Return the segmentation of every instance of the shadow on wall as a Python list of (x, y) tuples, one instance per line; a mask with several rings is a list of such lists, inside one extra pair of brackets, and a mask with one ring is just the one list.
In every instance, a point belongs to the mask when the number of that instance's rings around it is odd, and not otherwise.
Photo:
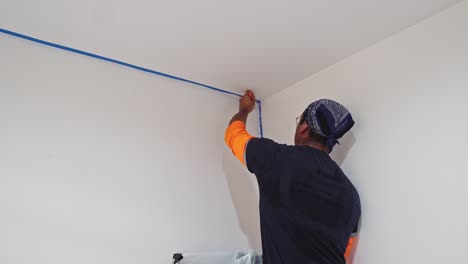
[(349, 152), (356, 142), (356, 138), (353, 133), (354, 132), (350, 131), (344, 135), (339, 141), (340, 141), (340, 145), (335, 146), (333, 151), (330, 156), (331, 156), (334, 161), (340, 166), (343, 164)]
[(241, 163), (236, 159), (232, 157), (232, 153), (227, 147), (223, 153), (223, 167), (234, 208), (235, 208), (241, 230), (247, 238), (250, 248), (260, 253), (261, 249), (260, 225), (259, 212), (259, 199), (255, 176), (248, 173)]

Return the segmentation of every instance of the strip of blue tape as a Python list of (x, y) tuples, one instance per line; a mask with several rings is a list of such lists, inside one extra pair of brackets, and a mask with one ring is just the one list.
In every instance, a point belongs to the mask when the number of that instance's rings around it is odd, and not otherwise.
[[(127, 67), (135, 69), (141, 71), (157, 75), (179, 81), (188, 83), (219, 92), (226, 94), (242, 97), (243, 95), (229, 91), (215, 87), (176, 76), (142, 67), (132, 64), (99, 55), (65, 46), (46, 41), (22, 34), (1, 28), (0, 29), (0, 33), (2, 33), (33, 42), (52, 47), (94, 58)], [(256, 100), (257, 104), (258, 104), (260, 136), (263, 137), (262, 115), (261, 106), (261, 100)]]

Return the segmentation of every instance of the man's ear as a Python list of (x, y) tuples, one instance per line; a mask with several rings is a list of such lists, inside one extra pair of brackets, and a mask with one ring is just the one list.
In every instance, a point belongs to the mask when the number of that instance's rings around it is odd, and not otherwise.
[(300, 124), (299, 131), (301, 135), (307, 134), (308, 136), (310, 128), (309, 127), (306, 122), (302, 122), (304, 123)]

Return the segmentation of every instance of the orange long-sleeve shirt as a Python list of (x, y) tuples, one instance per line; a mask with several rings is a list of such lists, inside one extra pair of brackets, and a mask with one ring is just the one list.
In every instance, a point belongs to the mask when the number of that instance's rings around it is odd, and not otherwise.
[(235, 121), (230, 124), (226, 130), (225, 135), (225, 142), (227, 146), (231, 149), (233, 153), (239, 160), (245, 166), (245, 151), (248, 141), (254, 137), (247, 132), (245, 123), (241, 121)]

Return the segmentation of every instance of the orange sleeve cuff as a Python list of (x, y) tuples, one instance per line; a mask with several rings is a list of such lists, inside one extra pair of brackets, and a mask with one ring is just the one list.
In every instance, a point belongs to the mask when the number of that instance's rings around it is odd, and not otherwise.
[(240, 121), (235, 121), (230, 124), (226, 130), (225, 135), (225, 142), (227, 146), (231, 149), (233, 153), (242, 164), (245, 165), (245, 161), (244, 159), (246, 146), (249, 140), (254, 137), (247, 132), (245, 128), (246, 126), (244, 122)]
[(350, 257), (352, 252), (354, 251), (355, 247), (355, 243), (356, 237), (351, 237), (349, 240), (344, 256), (346, 260), (346, 263), (350, 263)]

